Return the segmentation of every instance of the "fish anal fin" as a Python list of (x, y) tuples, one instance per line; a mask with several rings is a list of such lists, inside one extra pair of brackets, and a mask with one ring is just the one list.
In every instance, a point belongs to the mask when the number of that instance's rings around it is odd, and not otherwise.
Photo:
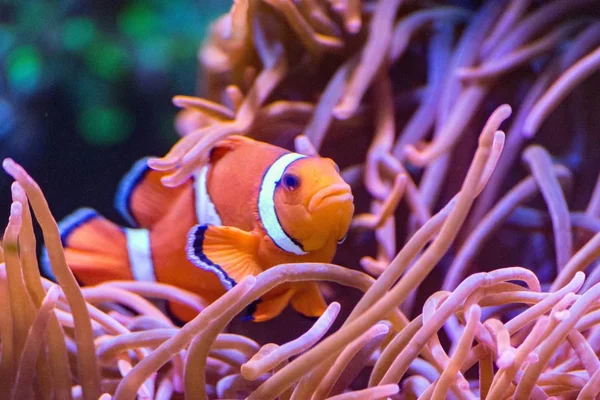
[(292, 307), (299, 313), (307, 317), (320, 317), (326, 309), (327, 305), (316, 283), (311, 282), (302, 286), (302, 288), (297, 291), (291, 300)]
[(291, 299), (294, 295), (294, 289), (289, 289), (283, 293), (274, 297), (260, 300), (255, 304), (254, 310), (251, 316), (251, 320), (255, 322), (263, 322), (276, 317), (285, 309)]
[(214, 272), (218, 275), (225, 288), (228, 289), (248, 275), (256, 276), (263, 271), (257, 259), (257, 255), (259, 239), (254, 233), (244, 231), (235, 227), (206, 225), (196, 225), (190, 232), (188, 238), (188, 257), (197, 267)]

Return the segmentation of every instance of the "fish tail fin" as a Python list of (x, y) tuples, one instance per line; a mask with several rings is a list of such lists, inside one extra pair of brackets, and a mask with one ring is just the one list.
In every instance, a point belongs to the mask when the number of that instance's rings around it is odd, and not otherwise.
[(144, 158), (137, 161), (129, 171), (124, 176), (118, 186), (117, 192), (114, 203), (116, 208), (121, 215), (131, 226), (148, 229), (163, 218), (167, 214), (178, 197), (185, 190), (186, 184), (173, 188), (167, 187), (163, 185), (161, 180), (167, 173), (154, 170), (148, 167), (147, 162), (148, 158)]
[[(131, 272), (126, 235), (122, 228), (101, 216), (94, 210), (87, 208), (82, 208), (67, 217), (59, 223), (59, 229), (67, 263), (78, 280), (85, 285), (93, 285), (109, 280), (127, 280), (134, 279)], [(47, 255), (43, 260), (43, 272), (47, 275), (51, 276)]]

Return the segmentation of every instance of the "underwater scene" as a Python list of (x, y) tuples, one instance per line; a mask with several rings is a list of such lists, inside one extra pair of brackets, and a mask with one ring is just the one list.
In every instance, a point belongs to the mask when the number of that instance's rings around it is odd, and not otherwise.
[(600, 3), (596, 0), (232, 0), (129, 0), (120, 2), (9, 0), (0, 3), (0, 223), (5, 227), (0, 246), (0, 400), (220, 399), (281, 400), (474, 399), (600, 399)]

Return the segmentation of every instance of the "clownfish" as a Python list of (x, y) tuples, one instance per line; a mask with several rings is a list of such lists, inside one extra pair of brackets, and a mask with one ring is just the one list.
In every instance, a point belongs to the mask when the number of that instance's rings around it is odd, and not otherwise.
[[(254, 275), (281, 263), (304, 262), (332, 262), (338, 243), (344, 240), (354, 212), (353, 196), (350, 187), (341, 177), (337, 166), (331, 159), (300, 155), (279, 147), (240, 136), (232, 136), (216, 144), (211, 150), (208, 164), (198, 170), (190, 180), (175, 188), (166, 187), (160, 182), (166, 173), (149, 169), (146, 159), (138, 161), (119, 184), (115, 204), (116, 208), (132, 227), (121, 227), (109, 221), (90, 209), (81, 209), (65, 219), (59, 225), (67, 262), (77, 279), (86, 286), (109, 280), (135, 280), (167, 283), (198, 294), (211, 303), (248, 275)], [(319, 317), (327, 306), (315, 282), (284, 284), (267, 293), (248, 309), (248, 318), (255, 321), (263, 321), (276, 317), (290, 303), (296, 311), (307, 317)], [(170, 303), (170, 310), (179, 320), (188, 321), (196, 316), (196, 312), (184, 306)]]

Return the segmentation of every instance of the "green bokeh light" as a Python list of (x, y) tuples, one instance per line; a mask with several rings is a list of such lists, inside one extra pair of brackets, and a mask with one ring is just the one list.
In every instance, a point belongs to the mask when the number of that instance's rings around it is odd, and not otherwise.
[(159, 71), (168, 69), (171, 65), (172, 59), (172, 41), (165, 37), (156, 36), (151, 39), (143, 41), (138, 50), (137, 57), (140, 63), (145, 69)]
[(38, 86), (41, 76), (42, 64), (42, 60), (41, 56), (35, 47), (31, 46), (23, 46), (15, 49), (8, 55), (7, 62), (7, 76), (10, 84), (17, 92), (31, 92)]
[(172, 42), (170, 50), (174, 58), (184, 61), (190, 59), (194, 59), (198, 51), (199, 42), (192, 40), (181, 40), (179, 41), (174, 41)]
[(30, 1), (20, 0), (20, 7), (17, 8), (18, 27), (21, 32), (19, 33), (37, 33), (42, 32), (55, 24), (56, 20), (56, 11), (57, 7), (50, 2), (40, 1)]
[[(124, 141), (131, 135), (134, 125), (132, 110), (140, 105), (130, 103), (141, 94), (148, 95), (149, 87), (161, 96), (169, 97), (175, 93), (191, 93), (195, 86), (196, 54), (204, 36), (208, 31), (208, 23), (231, 7), (232, 0), (203, 0), (191, 2), (183, 0), (132, 0), (121, 3), (97, 1), (81, 6), (72, 1), (9, 0), (6, 14), (0, 16), (0, 68), (5, 78), (0, 80), (0, 91), (8, 91), (8, 97), (15, 95), (26, 103), (39, 93), (53, 93), (56, 89), (68, 104), (79, 128), (77, 134), (92, 145), (106, 146)], [(171, 143), (177, 138), (172, 126), (174, 111), (167, 100), (163, 113), (152, 116), (153, 132)]]
[(15, 34), (6, 28), (8, 27), (0, 26), (0, 56), (2, 56), (9, 51), (12, 47), (15, 41)]
[(61, 36), (62, 42), (65, 48), (72, 51), (77, 51), (87, 47), (97, 33), (94, 23), (90, 18), (85, 18), (71, 18), (66, 21), (63, 27)]
[(115, 43), (108, 41), (95, 41), (87, 50), (85, 56), (86, 62), (89, 68), (97, 75), (104, 79), (113, 81), (121, 78), (128, 70), (130, 62), (129, 56), (126, 52), (124, 48), (119, 46)]
[(76, 99), (75, 101), (79, 110), (105, 104), (112, 104), (114, 95), (114, 86), (104, 80), (100, 80), (88, 73), (81, 73), (77, 80), (73, 80), (69, 82), (69, 87)]
[(137, 2), (127, 5), (118, 17), (118, 21), (119, 29), (125, 34), (137, 39), (142, 39), (152, 34), (152, 32), (157, 28), (157, 18), (154, 12), (142, 3)]
[(120, 143), (124, 141), (131, 135), (133, 127), (133, 122), (131, 116), (121, 109), (112, 107), (99, 107), (87, 108), (79, 115), (78, 122), (79, 133), (83, 136), (84, 140), (90, 144), (100, 146), (108, 146)]

